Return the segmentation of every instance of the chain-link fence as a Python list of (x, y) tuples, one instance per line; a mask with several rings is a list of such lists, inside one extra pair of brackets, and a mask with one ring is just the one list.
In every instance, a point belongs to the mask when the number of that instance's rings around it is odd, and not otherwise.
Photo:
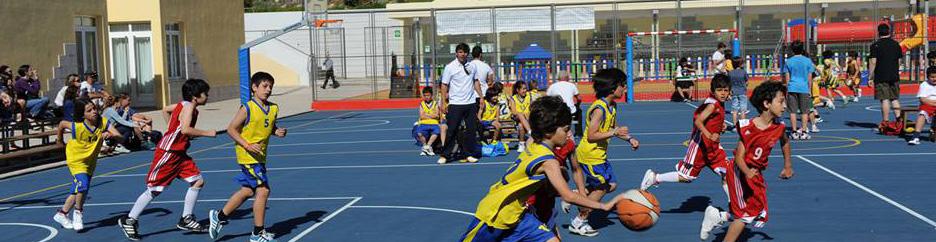
[[(357, 98), (380, 99), (417, 96), (420, 87), (437, 85), (444, 66), (454, 60), (454, 47), (461, 42), (484, 49), (481, 59), (494, 68), (497, 82), (534, 82), (543, 89), (557, 77), (556, 71), (570, 71), (573, 81), (581, 84), (583, 93), (590, 93), (590, 75), (601, 68), (627, 68), (625, 41), (629, 33), (643, 32), (654, 33), (634, 39), (635, 96), (638, 100), (664, 100), (670, 98), (679, 60), (686, 57), (703, 74), (695, 87), (704, 95), (711, 67), (708, 63), (719, 42), (725, 43), (732, 52), (744, 58), (744, 68), (757, 81), (779, 77), (783, 60), (788, 54), (783, 46), (809, 33), (809, 53), (816, 56), (828, 50), (844, 64), (844, 55), (852, 52), (859, 53), (865, 66), (869, 46), (875, 40), (877, 23), (889, 23), (896, 27), (895, 36), (898, 41), (911, 38), (917, 29), (910, 20), (914, 14), (928, 14), (927, 1), (881, 0), (858, 0), (849, 2), (808, 0), (707, 0), (659, 1), (638, 0), (629, 1), (562, 4), (479, 6), (444, 6), (434, 2), (428, 5), (401, 4), (378, 10), (331, 11), (317, 18), (343, 21), (340, 32), (332, 31), (314, 38), (318, 51), (309, 54), (310, 62), (320, 65), (323, 51), (330, 54), (341, 82), (359, 83), (366, 93)], [(902, 64), (905, 80), (920, 81), (921, 63), (929, 46), (922, 44), (909, 49)], [(733, 34), (657, 34), (668, 31), (713, 30), (731, 29)], [(740, 49), (731, 45), (737, 39)], [(319, 78), (309, 83), (321, 83)]]

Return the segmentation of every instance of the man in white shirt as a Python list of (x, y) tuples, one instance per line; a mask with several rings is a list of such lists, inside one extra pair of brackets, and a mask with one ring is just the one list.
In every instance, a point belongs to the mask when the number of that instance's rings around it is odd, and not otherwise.
[(715, 73), (726, 73), (725, 63), (726, 59), (723, 52), (727, 47), (723, 42), (719, 42), (717, 46), (717, 50), (713, 53), (710, 59), (710, 68), (714, 68)]
[(79, 90), (79, 97), (87, 97), (100, 106), (103, 106), (103, 99), (110, 96), (109, 93), (99, 88), (94, 86), (94, 84), (98, 77), (97, 73), (93, 72), (85, 73), (85, 81), (80, 83)]
[[(922, 82), (920, 85), (917, 96), (920, 100), (919, 111), (915, 125), (913, 134), (908, 142), (909, 145), (916, 145), (920, 144), (920, 139), (919, 137), (924, 124), (928, 121), (933, 124), (933, 118), (936, 113), (936, 66), (931, 66), (926, 69), (927, 77), (927, 81)], [(936, 131), (931, 126), (931, 134), (930, 137), (936, 137), (932, 133)]]
[[(459, 140), (455, 134), (476, 134), (480, 123), (477, 116), (478, 108), (477, 100), (481, 95), (481, 88), (478, 79), (471, 76), (467, 68), (468, 44), (461, 43), (456, 46), (456, 59), (446, 65), (443, 71), (441, 83), (442, 106), (446, 116), (446, 123), (448, 127), (445, 137), (448, 137), (443, 147), (443, 151), (438, 161), (439, 165), (447, 162), (447, 158), (452, 156), (454, 145)], [(474, 135), (470, 135), (465, 138), (466, 144), (460, 144), (461, 150), (469, 156), (465, 159), (469, 162), (477, 162), (476, 153), (477, 139)], [(467, 132), (461, 132), (459, 129), (461, 121), (464, 121)]]
[(69, 74), (67, 77), (65, 82), (63, 86), (60, 90), (55, 97), (54, 102), (57, 108), (58, 107), (63, 107), (64, 103), (64, 99), (65, 93), (68, 87), (71, 86), (80, 87), (80, 83), (79, 76), (76, 74)]
[(473, 60), (469, 63), (468, 70), (470, 74), (479, 82), (481, 88), (481, 92), (480, 97), (484, 97), (489, 86), (493, 85), (494, 79), (494, 73), (491, 67), (482, 60), (482, 49), (480, 46), (476, 46), (472, 49), (471, 53)]
[(579, 92), (575, 83), (570, 82), (570, 75), (568, 71), (559, 71), (557, 74), (559, 78), (558, 81), (550, 85), (547, 89), (547, 96), (559, 96), (568, 107), (573, 115), (573, 121), (576, 125), (575, 134), (581, 134), (581, 129), (579, 116), (575, 115), (580, 113), (579, 111), (578, 104), (580, 103)]

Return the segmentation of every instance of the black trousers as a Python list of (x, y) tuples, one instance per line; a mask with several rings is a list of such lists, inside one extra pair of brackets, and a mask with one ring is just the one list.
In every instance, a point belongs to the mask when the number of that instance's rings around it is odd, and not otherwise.
[[(446, 115), (446, 123), (448, 127), (446, 134), (447, 139), (444, 145), (442, 156), (448, 158), (452, 157), (452, 154), (455, 143), (465, 139), (465, 143), (460, 144), (462, 151), (470, 156), (476, 154), (475, 150), (478, 142), (477, 143), (476, 135), (468, 135), (468, 137), (459, 137), (455, 134), (476, 134), (480, 122), (477, 117), (478, 107), (477, 103), (472, 104), (456, 105), (448, 105), (448, 111)], [(465, 122), (466, 131), (462, 133), (459, 129), (462, 122)]]
[(334, 73), (334, 71), (330, 69), (326, 71), (325, 77), (324, 81), (322, 85), (322, 88), (325, 88), (327, 84), (329, 79), (333, 80), (332, 81), (332, 86), (333, 88), (337, 88), (339, 85), (335, 78)]

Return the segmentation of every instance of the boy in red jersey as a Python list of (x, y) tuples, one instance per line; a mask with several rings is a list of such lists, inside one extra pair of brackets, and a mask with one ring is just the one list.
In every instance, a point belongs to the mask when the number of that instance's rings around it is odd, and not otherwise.
[(157, 146), (153, 160), (146, 178), (147, 188), (138, 198), (127, 216), (118, 219), (118, 225), (129, 240), (139, 240), (138, 219), (144, 208), (169, 185), (176, 178), (186, 181), (190, 186), (185, 195), (182, 217), (177, 225), (178, 229), (197, 232), (207, 232), (207, 228), (196, 220), (192, 212), (199, 192), (204, 183), (201, 177), (200, 171), (192, 159), (187, 153), (190, 144), (189, 139), (195, 137), (216, 137), (216, 131), (195, 129), (198, 113), (197, 106), (203, 105), (207, 102), (209, 86), (203, 79), (188, 79), (182, 86), (183, 101), (163, 108), (164, 116), (168, 118), (169, 125), (166, 133)]
[[(774, 145), (779, 141), (781, 145), (784, 161), (784, 167), (779, 176), (782, 179), (789, 179), (794, 175), (791, 162), (791, 148), (785, 132), (785, 125), (779, 121), (785, 106), (786, 87), (781, 83), (777, 82), (764, 82), (754, 90), (751, 101), (760, 114), (755, 118), (747, 120), (739, 120), (738, 125), (739, 142), (735, 152), (735, 160), (729, 164), (726, 180), (728, 185), (730, 201), (730, 214), (735, 220), (731, 222), (723, 241), (734, 242), (748, 223), (758, 228), (763, 227), (768, 220), (767, 189), (765, 180), (762, 174), (768, 165), (768, 158)], [(707, 240), (711, 230), (728, 220), (728, 214), (708, 205), (701, 227), (700, 236), (701, 240)]]
[(727, 191), (724, 180), (724, 176), (728, 165), (726, 153), (720, 144), (720, 135), (725, 129), (725, 111), (723, 103), (731, 92), (731, 85), (729, 77), (723, 74), (716, 74), (713, 78), (711, 85), (712, 95), (705, 100), (694, 112), (692, 129), (686, 154), (683, 160), (679, 161), (675, 167), (676, 171), (661, 174), (657, 174), (651, 169), (647, 170), (642, 180), (640, 188), (645, 190), (662, 182), (676, 182), (689, 183), (696, 179), (702, 170), (707, 167), (717, 174), (722, 177), (722, 186)]

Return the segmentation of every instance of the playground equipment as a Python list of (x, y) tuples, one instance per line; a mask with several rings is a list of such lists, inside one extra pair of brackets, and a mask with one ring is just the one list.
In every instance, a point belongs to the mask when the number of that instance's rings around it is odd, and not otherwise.
[[(899, 41), (903, 51), (915, 48), (924, 43), (924, 27), (923, 22), (925, 16), (922, 14), (917, 14), (908, 19), (899, 21), (891, 21), (887, 20), (877, 21), (847, 22), (823, 23), (817, 23), (810, 21), (810, 26), (814, 29), (812, 37), (817, 44), (827, 44), (857, 42), (869, 42), (874, 40), (877, 35), (877, 25), (884, 23), (888, 24), (892, 26), (893, 34), (895, 40)], [(791, 42), (795, 40), (804, 40), (804, 33), (803, 29), (806, 25), (801, 20), (788, 23), (786, 28), (786, 42)], [(936, 16), (931, 16), (928, 20), (928, 32), (936, 31)], [(932, 41), (936, 40), (936, 36), (931, 36), (928, 41)]]

